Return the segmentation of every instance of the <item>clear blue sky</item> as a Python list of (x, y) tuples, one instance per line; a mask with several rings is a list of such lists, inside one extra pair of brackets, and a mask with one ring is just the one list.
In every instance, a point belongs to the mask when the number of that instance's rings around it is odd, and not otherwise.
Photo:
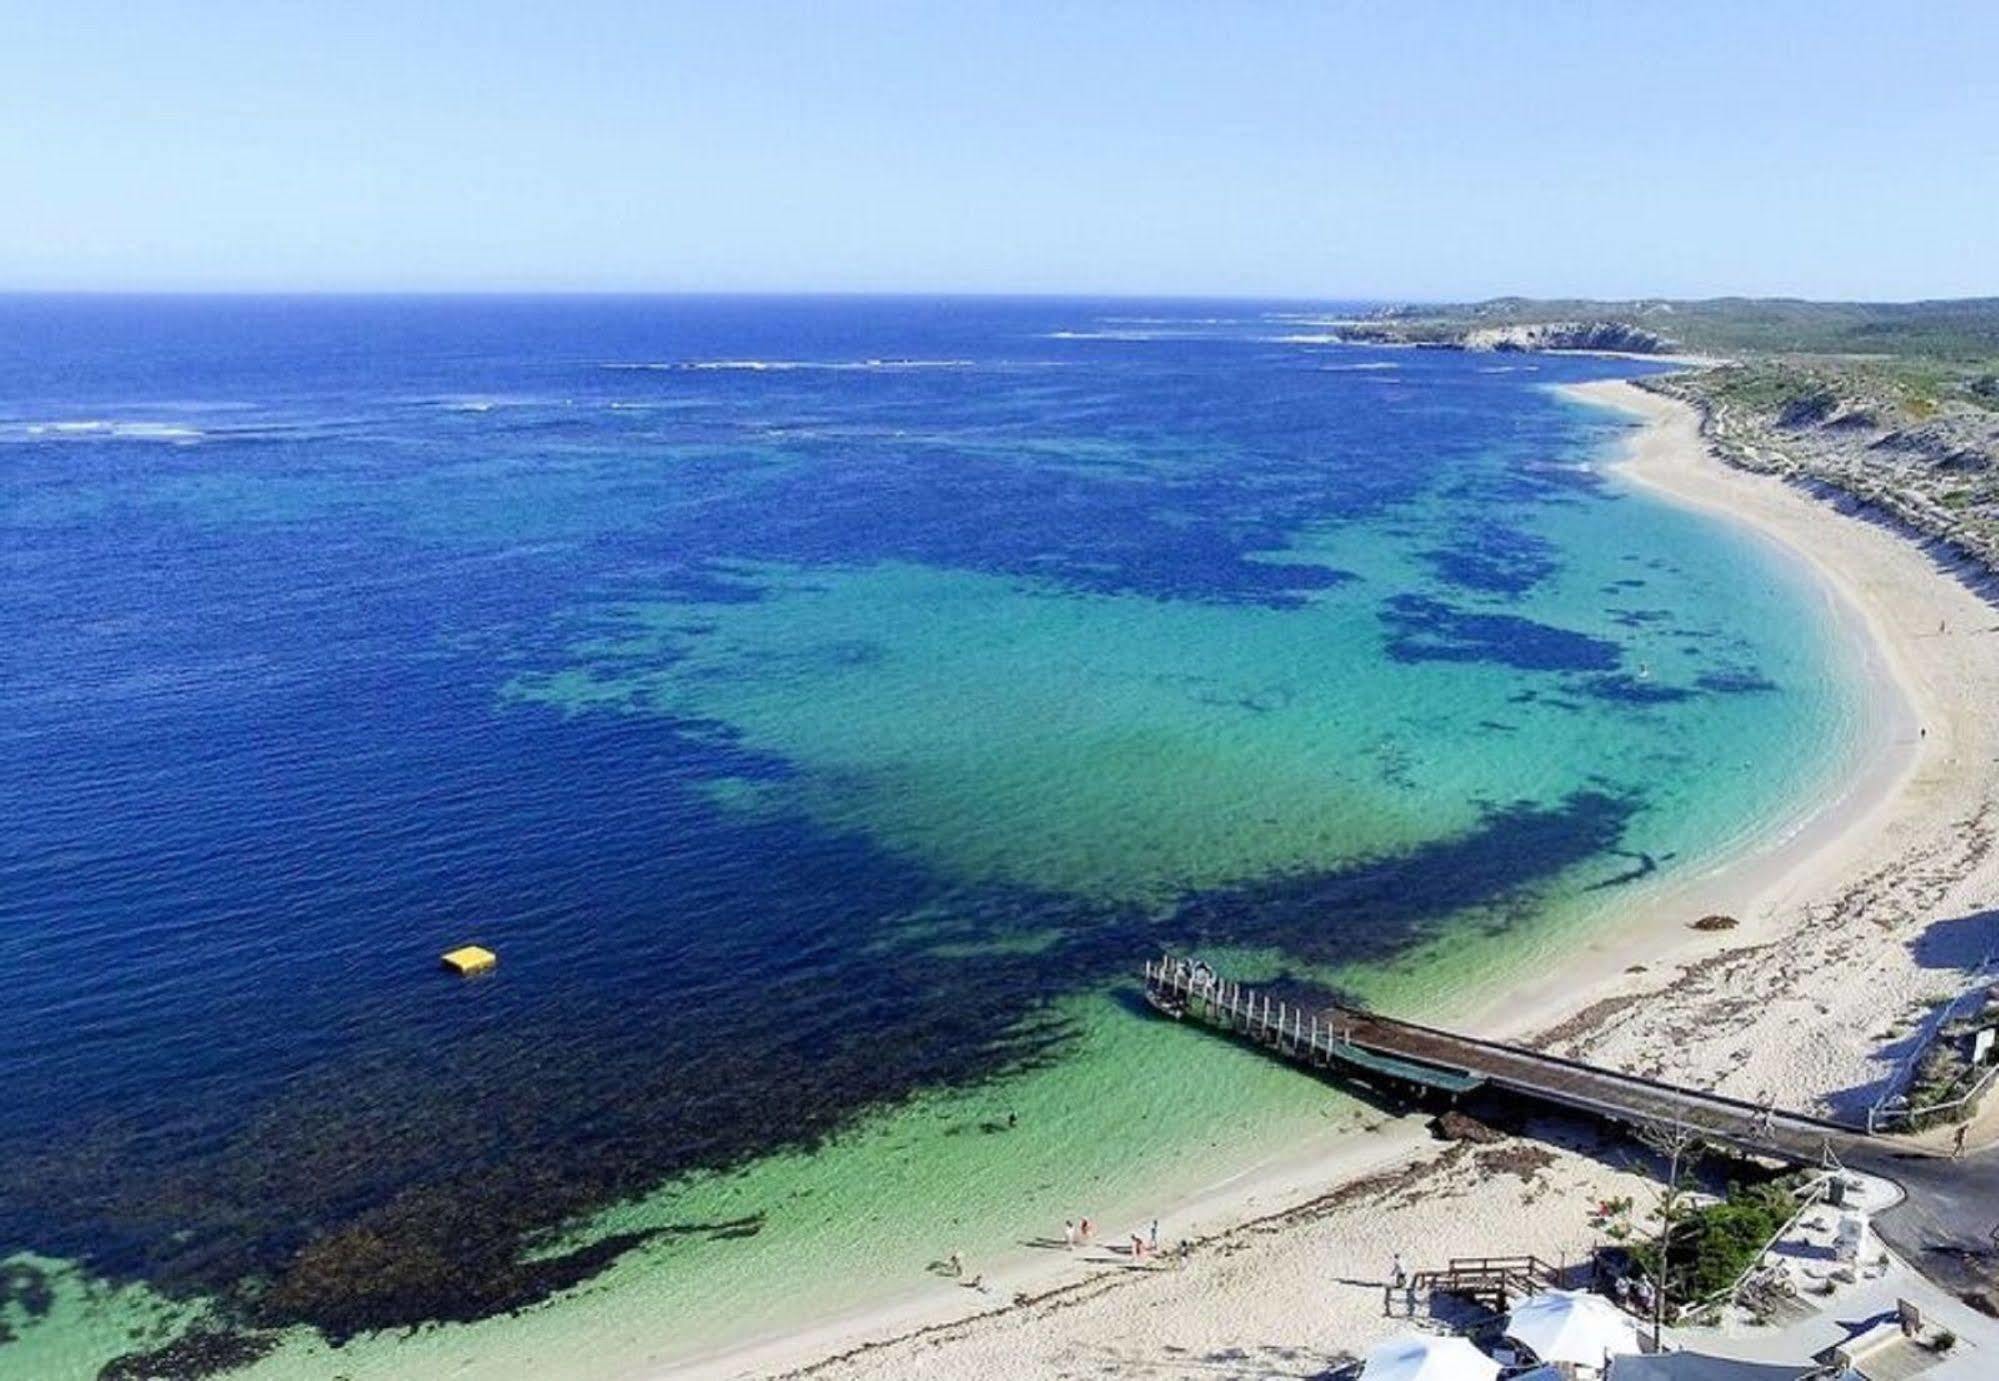
[(361, 289), (961, 290), (1412, 297), (1531, 293), (1908, 297), (1999, 293), (1999, 4), (1918, 3), (1323, 3), (674, 3), (670, 0), (279, 0), (130, 3), (0, 0), (0, 288)]

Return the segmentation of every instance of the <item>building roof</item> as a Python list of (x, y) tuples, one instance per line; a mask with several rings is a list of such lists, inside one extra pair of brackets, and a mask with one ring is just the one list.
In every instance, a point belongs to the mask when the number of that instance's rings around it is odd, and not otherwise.
[(1798, 1381), (1819, 1372), (1818, 1364), (1811, 1362), (1783, 1364), (1737, 1360), (1690, 1352), (1644, 1355), (1631, 1355), (1612, 1358), (1606, 1381)]

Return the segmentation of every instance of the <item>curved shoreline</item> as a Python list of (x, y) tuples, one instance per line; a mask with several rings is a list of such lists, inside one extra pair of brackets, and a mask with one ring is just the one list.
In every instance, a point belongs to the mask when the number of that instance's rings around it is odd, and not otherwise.
[[(1665, 499), (1747, 527), (1809, 565), (1869, 678), (1861, 755), (1835, 796), (1751, 837), (1693, 877), (1662, 885), (1631, 907), (1634, 919), (1597, 940), (1584, 964), (1492, 996), (1488, 1021), (1606, 1061), (1787, 1102), (1820, 1102), (1877, 1074), (1881, 1022), (1948, 983), (1912, 955), (1942, 900), (1926, 867), (1981, 833), (1964, 825), (1999, 805), (1975, 764), (1991, 761), (1999, 739), (1965, 689), (1999, 682), (1999, 638), (1979, 637), (1993, 612), (1905, 540), (1781, 484), (1727, 468), (1707, 452), (1693, 409), (1616, 380), (1566, 387), (1566, 396), (1644, 417), (1617, 464), (1620, 475)], [(1433, 1256), (1440, 1223), (1407, 1189), (1422, 1182), (1446, 1206), (1452, 1253), (1565, 1250), (1587, 1231), (1586, 1204), (1629, 1178), (1583, 1154), (1560, 1153), (1540, 1176), (1557, 1200), (1523, 1216), (1512, 1188), (1430, 1139), (1413, 1119), (1381, 1121), (1332, 1163), (1306, 1154), (1225, 1186), (1175, 1218), (1172, 1235), (1191, 1244), (1189, 1262), (1171, 1273), (1059, 1260), (994, 1281), (996, 1305), (932, 1298), (836, 1320), (784, 1337), (677, 1362), (671, 1375), (809, 1374), (883, 1378), (927, 1371), (971, 1377), (1034, 1374), (1080, 1347), (1139, 1360), (1160, 1346), (1159, 1314), (1170, 1297), (1182, 1353), (1204, 1336), (1245, 1340), (1258, 1316), (1297, 1320), (1262, 1337), (1358, 1349), (1387, 1330), (1373, 1285), (1359, 1291), (1360, 1308), (1327, 1310), (1281, 1271), (1232, 1271), (1229, 1260), (1248, 1237), (1266, 1259), (1354, 1250), (1362, 1262), (1383, 1259), (1389, 1244)], [(1945, 892), (1974, 893), (1999, 883), (1993, 849), (1973, 847)], [(1689, 931), (1685, 919), (1709, 908), (1740, 916), (1741, 929), (1718, 935)], [(1829, 947), (1832, 960), (1801, 972), (1788, 951)], [(1957, 636), (1928, 634), (1933, 616)], [(1657, 1065), (1666, 1044), (1679, 1063)]]
[(1692, 406), (1616, 379), (1556, 386), (1552, 391), (1573, 401), (1638, 417), (1644, 425), (1623, 443), (1612, 473), (1648, 495), (1740, 529), (1785, 558), (1801, 563), (1825, 600), (1827, 621), (1859, 683), (1861, 707), (1854, 754), (1829, 781), (1830, 796), (1802, 796), (1790, 812), (1767, 819), (1702, 861), (1693, 874), (1664, 880), (1619, 902), (1624, 919), (1608, 919), (1579, 941), (1561, 970), (1487, 996), (1460, 1019), (1467, 1025), (1522, 1038), (1546, 1031), (1592, 1005), (1646, 988), (1643, 972), (1715, 950), (1717, 942), (1689, 929), (1685, 921), (1719, 911), (1743, 922), (1726, 943), (1777, 937), (1773, 919), (1790, 896), (1835, 882), (1849, 869), (1852, 850), (1887, 818), (1926, 758), (1947, 746), (1923, 733), (1924, 721), (1948, 719), (1878, 601), (1856, 585), (1844, 562), (1828, 557), (1821, 505), (1783, 486), (1760, 496), (1738, 482), (1759, 478), (1725, 467), (1708, 453)]

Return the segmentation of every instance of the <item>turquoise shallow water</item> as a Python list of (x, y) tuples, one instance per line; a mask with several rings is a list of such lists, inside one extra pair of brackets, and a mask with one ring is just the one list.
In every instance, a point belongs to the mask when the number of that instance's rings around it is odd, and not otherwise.
[[(7, 625), (26, 655), (0, 684), (9, 746), (0, 954), (22, 978), (0, 1042), (27, 1095), (0, 1119), (0, 1152), (23, 1171), (0, 1199), (0, 1247), (16, 1251), (0, 1376), (88, 1375), (118, 1350), (167, 1341), (203, 1304), (277, 1350), (243, 1374), (385, 1376), (468, 1363), (471, 1375), (560, 1370), (587, 1336), (607, 1363), (690, 1350), (933, 1284), (926, 1265), (952, 1249), (997, 1260), (1072, 1214), (1143, 1215), (1347, 1113), (1325, 1087), (1145, 1016), (1128, 991), (1138, 961), (1165, 944), (1416, 1009), (1499, 977), (1640, 889), (1681, 877), (1795, 810), (1853, 760), (1861, 705), (1820, 596), (1755, 538), (1604, 479), (1626, 420), (1560, 400), (1544, 384), (1639, 370), (1622, 362), (1326, 348), (1273, 305), (637, 302), (39, 306), (13, 325), (34, 350), (7, 365)], [(468, 939), (502, 952), (493, 982), (443, 982), (434, 955)]]

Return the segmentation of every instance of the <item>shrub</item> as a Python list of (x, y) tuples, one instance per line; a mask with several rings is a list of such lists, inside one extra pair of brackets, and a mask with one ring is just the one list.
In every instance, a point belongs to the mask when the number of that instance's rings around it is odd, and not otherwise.
[[(1686, 1209), (1673, 1228), (1666, 1285), (1668, 1300), (1682, 1305), (1700, 1300), (1729, 1287), (1755, 1260), (1796, 1211), (1797, 1203), (1781, 1184), (1749, 1186), (1730, 1184), (1726, 1199), (1711, 1205)], [(1658, 1243), (1654, 1241), (1639, 1246), (1634, 1253), (1648, 1274), (1658, 1280)]]

